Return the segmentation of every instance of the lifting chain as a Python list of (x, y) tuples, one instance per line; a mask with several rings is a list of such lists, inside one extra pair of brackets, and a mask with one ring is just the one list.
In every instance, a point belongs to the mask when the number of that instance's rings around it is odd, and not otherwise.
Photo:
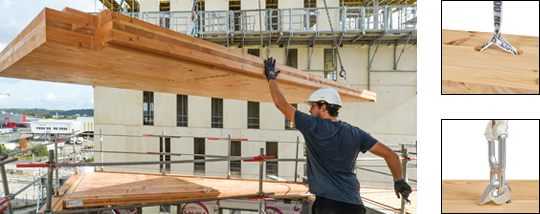
[(333, 41), (333, 45), (336, 49), (341, 69), (339, 75), (346, 80), (346, 72), (343, 66), (343, 65), (339, 50), (339, 46), (336, 41), (335, 34), (334, 36), (334, 31), (332, 26), (330, 17), (327, 5), (326, 0), (323, 0), (327, 17), (332, 34)]

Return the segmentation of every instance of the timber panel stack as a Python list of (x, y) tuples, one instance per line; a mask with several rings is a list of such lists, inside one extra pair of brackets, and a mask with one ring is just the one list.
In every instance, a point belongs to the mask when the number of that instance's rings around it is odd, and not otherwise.
[[(230, 179), (217, 177), (203, 176), (176, 175), (168, 174), (167, 175), (147, 173), (121, 172), (106, 171), (102, 172), (87, 173), (82, 175), (78, 174), (72, 175), (60, 190), (60, 197), (53, 197), (52, 204), (53, 211), (59, 211), (69, 209), (84, 207), (97, 207), (111, 205), (118, 205), (167, 202), (243, 195), (257, 194), (259, 180), (249, 179), (230, 178)], [(302, 183), (275, 181), (269, 181), (265, 180), (263, 183), (263, 191), (266, 193), (275, 193), (275, 195), (288, 195), (309, 194), (308, 186)], [(67, 208), (67, 202), (81, 200), (83, 205), (81, 206)]]
[[(1, 54), (0, 76), (27, 79), (71, 83), (118, 88), (200, 96), (264, 102), (272, 102), (264, 72), (264, 60), (248, 54), (151, 24), (137, 19), (106, 10), (96, 15), (89, 14), (68, 8), (60, 11), (45, 8), (14, 41), (9, 44)], [(375, 93), (337, 82), (277, 63), (276, 69), (281, 71), (278, 80), (281, 90), (290, 103), (299, 103), (305, 101), (314, 90), (323, 87), (332, 87), (340, 93), (343, 102), (373, 102), (377, 99)]]

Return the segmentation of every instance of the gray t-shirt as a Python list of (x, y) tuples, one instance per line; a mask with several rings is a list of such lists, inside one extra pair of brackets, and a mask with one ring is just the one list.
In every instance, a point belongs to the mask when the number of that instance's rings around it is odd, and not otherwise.
[(369, 134), (360, 129), (345, 122), (340, 121), (334, 122), (329, 119), (321, 119), (296, 110), (294, 117), (294, 121), (298, 130), (303, 134), (307, 147), (307, 158), (306, 162), (307, 168), (307, 174), (310, 192), (316, 195), (351, 204), (364, 205), (359, 195), (360, 187), (359, 182), (354, 171), (355, 163), (359, 152), (364, 153), (377, 143), (378, 141)]

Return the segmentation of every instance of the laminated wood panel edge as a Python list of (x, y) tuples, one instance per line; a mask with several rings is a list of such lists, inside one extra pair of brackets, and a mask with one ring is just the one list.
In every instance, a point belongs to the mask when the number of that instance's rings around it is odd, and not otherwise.
[[(493, 38), (493, 33), (488, 33), (469, 31), (443, 30), (442, 31), (442, 81), (450, 81), (461, 82), (465, 84), (477, 84), (481, 85), (492, 86), (494, 90), (484, 89), (493, 93), (500, 91), (523, 91), (528, 94), (532, 89), (537, 95), (539, 91), (538, 78), (539, 80), (538, 68), (539, 66), (538, 37), (503, 34), (503, 37), (516, 48), (525, 51), (520, 55), (513, 55), (505, 51), (494, 45), (481, 52), (473, 50), (475, 46), (480, 46)], [(443, 86), (443, 94), (449, 94), (457, 91), (455, 88), (450, 91), (444, 91), (451, 88)], [(471, 93), (471, 90), (467, 90), (463, 88), (463, 93)], [(501, 87), (508, 87), (508, 89), (501, 89)], [(473, 93), (480, 93), (480, 89)]]
[(45, 8), (30, 22), (28, 26), (23, 29), (21, 33), (18, 34), (16, 38), (7, 45), (0, 53), (0, 74), (7, 68), (19, 60), (38, 47), (42, 44), (46, 42), (46, 25), (45, 21), (46, 17), (45, 15), (47, 7)]

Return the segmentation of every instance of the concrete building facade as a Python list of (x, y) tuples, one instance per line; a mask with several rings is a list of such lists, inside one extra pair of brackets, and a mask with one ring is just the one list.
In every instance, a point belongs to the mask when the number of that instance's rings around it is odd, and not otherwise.
[[(201, 152), (208, 155), (228, 155), (228, 140), (211, 140), (207, 138), (220, 137), (243, 138), (264, 141), (260, 142), (232, 141), (231, 155), (246, 156), (258, 156), (260, 148), (264, 148), (267, 154), (274, 153), (280, 158), (296, 158), (296, 144), (278, 141), (304, 141), (301, 133), (290, 126), (286, 127), (287, 121), (283, 114), (271, 103), (253, 103), (245, 100), (219, 99), (205, 97), (100, 87), (96, 86), (94, 90), (95, 132), (97, 141), (99, 133), (140, 136), (136, 137), (103, 136), (103, 150), (146, 152), (194, 153)], [(415, 147), (417, 136), (417, 47), (410, 44), (384, 44), (372, 48), (366, 45), (344, 43), (339, 49), (343, 64), (347, 72), (346, 81), (335, 73), (340, 67), (336, 55), (334, 73), (327, 72), (332, 66), (332, 43), (315, 43), (311, 49), (307, 43), (293, 43), (287, 46), (290, 52), (295, 52), (294, 56), (285, 56), (286, 48), (279, 44), (272, 44), (266, 49), (259, 53), (260, 44), (249, 43), (241, 47), (233, 45), (229, 47), (243, 52), (261, 54), (264, 58), (272, 56), (281, 65), (293, 60), (290, 65), (304, 71), (331, 78), (337, 76), (336, 81), (343, 82), (355, 87), (367, 89), (377, 93), (377, 103), (343, 103), (338, 119), (359, 127), (393, 149), (400, 149), (400, 144), (408, 144), (409, 151), (416, 152)], [(106, 170), (183, 174), (198, 174), (227, 177), (227, 162), (208, 162), (203, 166), (191, 163), (166, 166), (153, 165), (110, 167), (105, 167)], [(392, 177), (358, 169), (357, 176), (362, 185), (382, 186), (389, 187), (393, 186)], [(107, 153), (103, 153), (103, 162), (146, 161), (159, 161), (161, 156)], [(280, 162), (264, 170), (265, 174), (273, 174), (290, 181), (294, 180), (295, 162)], [(234, 166), (233, 176), (256, 179), (258, 175), (258, 163), (242, 162)], [(229, 0), (205, 0), (206, 11), (223, 11), (229, 9)], [(358, 161), (357, 165), (383, 172), (390, 173), (384, 161)], [(191, 11), (192, 1), (173, 0), (170, 4), (171, 11)], [(303, 0), (279, 0), (277, 8), (304, 8)], [(141, 4), (141, 12), (150, 11), (159, 11), (159, 1), (143, 0)], [(319, 8), (318, 12), (323, 15), (316, 20), (317, 29), (324, 31), (329, 29), (325, 11)], [(241, 1), (241, 10), (258, 9), (258, 1)], [(142, 137), (144, 134), (194, 136), (192, 137), (168, 138), (162, 141), (157, 137)], [(161, 157), (173, 160), (192, 160), (195, 156), (183, 155), (179, 156)], [(308, 105), (300, 103), (295, 105), (299, 111), (308, 113), (309, 109)], [(299, 162), (298, 167), (298, 176), (305, 176), (304, 162)], [(340, 7), (340, 0), (327, 0), (328, 7)], [(396, 70), (395, 49), (403, 51)], [(408, 173), (409, 178), (416, 179), (416, 168), (409, 168)], [(301, 142), (297, 157), (304, 157), (304, 146)], [(317, 0), (316, 7), (324, 7), (322, 0)], [(372, 154), (367, 153), (358, 157), (376, 157)], [(97, 152), (95, 158), (96, 162), (102, 161)], [(100, 149), (99, 143), (95, 141), (96, 149)], [(371, 61), (371, 71), (369, 67), (370, 57), (374, 57)], [(260, 0), (264, 10), (265, 1)], [(331, 12), (331, 19), (336, 16)]]

